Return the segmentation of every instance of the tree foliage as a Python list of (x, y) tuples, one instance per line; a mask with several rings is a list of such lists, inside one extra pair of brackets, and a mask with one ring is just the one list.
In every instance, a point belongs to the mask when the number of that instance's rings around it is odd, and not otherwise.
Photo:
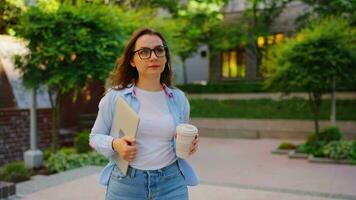
[(23, 1), (19, 0), (1, 0), (0, 7), (0, 34), (13, 34), (13, 31), (12, 26), (16, 25), (19, 19), (19, 18), (21, 11), (25, 9), (25, 5)]
[(355, 44), (356, 32), (355, 28), (351, 28), (347, 22), (341, 18), (334, 18), (330, 17), (325, 19), (314, 22), (300, 32), (298, 37), (288, 39), (286, 43), (283, 43), (273, 48), (272, 71), (270, 71), (269, 77), (265, 82), (267, 86), (286, 92), (290, 92), (296, 89), (300, 89), (308, 91), (310, 98), (311, 107), (314, 115), (316, 126), (316, 133), (318, 133), (318, 119), (319, 109), (321, 102), (321, 95), (327, 92), (331, 91), (332, 82), (335, 77), (337, 81), (347, 81), (356, 82), (356, 46)]
[(128, 24), (121, 21), (120, 17), (123, 13), (119, 9), (101, 6), (86, 5), (75, 7), (62, 5), (56, 10), (44, 10), (37, 7), (32, 7), (22, 15), (16, 30), (19, 36), (28, 41), (29, 54), (22, 58), (17, 57), (17, 67), (22, 73), (25, 86), (35, 88), (40, 85), (46, 85), (50, 91), (50, 96), (55, 98), (51, 101), (53, 109), (53, 130), (52, 136), (54, 148), (57, 148), (57, 133), (59, 126), (59, 115), (60, 105), (64, 95), (69, 92), (75, 92), (75, 96), (80, 93), (85, 84), (95, 79), (105, 79), (114, 66), (116, 58), (121, 52), (128, 36), (128, 32), (133, 30)]
[(307, 5), (311, 7), (310, 11), (301, 16), (296, 22), (302, 26), (309, 20), (321, 17), (332, 16), (341, 16), (345, 18), (350, 22), (351, 26), (356, 26), (356, 16), (355, 12), (356, 8), (356, 0), (331, 0), (333, 1), (327, 0), (303, 0), (301, 1), (307, 4)]

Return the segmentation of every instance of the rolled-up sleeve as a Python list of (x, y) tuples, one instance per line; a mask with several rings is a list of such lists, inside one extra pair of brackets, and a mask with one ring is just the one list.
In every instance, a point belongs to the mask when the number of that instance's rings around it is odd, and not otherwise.
[(112, 108), (114, 104), (112, 95), (109, 90), (109, 92), (100, 100), (99, 106), (99, 110), (93, 127), (90, 134), (89, 138), (89, 142), (90, 146), (94, 148), (97, 152), (103, 155), (108, 158), (114, 155), (115, 153), (112, 148), (112, 142), (113, 138), (110, 134), (113, 116), (113, 108)]

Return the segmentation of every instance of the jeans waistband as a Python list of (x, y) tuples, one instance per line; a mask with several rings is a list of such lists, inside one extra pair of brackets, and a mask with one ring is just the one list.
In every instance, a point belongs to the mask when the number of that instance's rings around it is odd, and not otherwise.
[(173, 172), (177, 170), (179, 170), (178, 161), (176, 160), (171, 164), (167, 166), (160, 169), (154, 170), (143, 170), (134, 168), (130, 166), (128, 166), (128, 169), (127, 174), (133, 177), (137, 174), (151, 174), (149, 175), (157, 174), (161, 176), (163, 176), (171, 172)]

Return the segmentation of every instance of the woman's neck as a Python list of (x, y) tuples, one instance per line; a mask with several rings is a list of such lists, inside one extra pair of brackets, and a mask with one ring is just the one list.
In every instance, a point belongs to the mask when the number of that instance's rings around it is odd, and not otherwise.
[(144, 90), (149, 91), (160, 91), (162, 90), (162, 86), (160, 82), (160, 79), (147, 79), (139, 78), (136, 84), (136, 88), (137, 87)]

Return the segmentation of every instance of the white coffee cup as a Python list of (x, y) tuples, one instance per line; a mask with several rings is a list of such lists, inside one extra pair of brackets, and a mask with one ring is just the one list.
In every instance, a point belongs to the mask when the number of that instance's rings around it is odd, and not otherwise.
[(181, 158), (185, 159), (189, 157), (190, 148), (192, 144), (192, 142), (195, 136), (198, 135), (198, 130), (194, 125), (188, 124), (181, 124), (176, 127), (177, 136), (176, 143), (176, 155)]

